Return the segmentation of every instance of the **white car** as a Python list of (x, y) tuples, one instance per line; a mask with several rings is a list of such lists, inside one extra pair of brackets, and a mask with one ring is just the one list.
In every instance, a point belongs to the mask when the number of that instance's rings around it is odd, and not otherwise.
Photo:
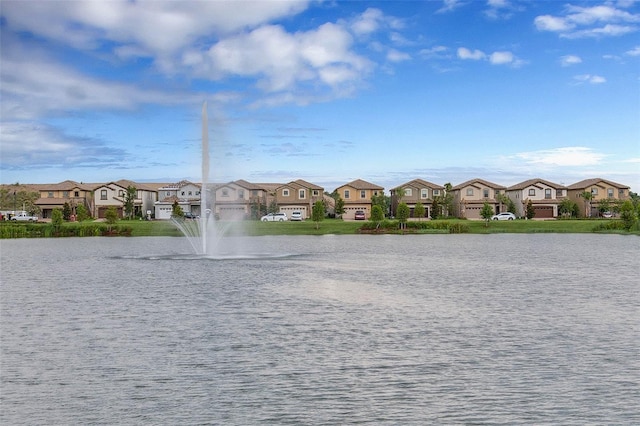
[(492, 220), (514, 220), (517, 218), (516, 217), (513, 213), (507, 212), (503, 212), (501, 213), (500, 213), (491, 217)]
[(293, 221), (301, 221), (303, 220), (302, 213), (299, 211), (294, 211), (291, 213), (291, 217), (290, 220)]
[(266, 215), (262, 217), (261, 216), (261, 221), (265, 222), (272, 221), (287, 221), (288, 219), (285, 213), (270, 213)]

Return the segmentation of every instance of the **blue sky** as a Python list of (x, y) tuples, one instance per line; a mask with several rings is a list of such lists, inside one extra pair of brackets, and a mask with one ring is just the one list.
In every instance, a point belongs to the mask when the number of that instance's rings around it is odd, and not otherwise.
[(599, 177), (625, 184), (640, 192), (640, 2), (630, 0), (608, 1), (459, 0), (431, 1), (209, 1), (0, 1), (1, 58), (0, 183), (54, 183), (69, 179), (83, 182), (200, 180), (201, 108), (207, 101), (213, 181), (286, 182), (301, 178), (331, 190), (354, 179), (363, 179), (389, 189), (416, 178), (453, 185), (477, 177), (507, 186), (536, 177), (567, 185), (588, 178)]

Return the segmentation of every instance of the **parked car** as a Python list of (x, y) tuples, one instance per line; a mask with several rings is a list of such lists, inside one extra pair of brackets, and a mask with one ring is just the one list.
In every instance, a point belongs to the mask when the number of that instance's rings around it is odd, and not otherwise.
[(261, 221), (265, 222), (272, 221), (287, 221), (288, 219), (285, 213), (270, 213), (266, 215), (261, 217)]
[(607, 212), (602, 213), (602, 217), (605, 218), (612, 218), (613, 216), (611, 212), (609, 211), (605, 211)]
[(355, 217), (354, 215), (355, 220), (364, 220), (366, 219), (365, 214), (365, 212), (361, 210), (359, 210), (355, 212)]
[(516, 217), (513, 213), (507, 212), (503, 212), (501, 213), (500, 213), (491, 217), (492, 220), (514, 220), (517, 218)]
[(185, 212), (184, 214), (184, 218), (187, 219), (198, 219), (199, 217), (200, 216), (193, 214), (195, 213), (189, 212)]
[(24, 211), (20, 211), (22, 212), (19, 212), (15, 215), (11, 216), (10, 220), (13, 221), (27, 221), (31, 222), (32, 221), (36, 222), (38, 220), (37, 216), (33, 216)]
[(302, 213), (299, 211), (294, 211), (291, 213), (291, 217), (290, 220), (293, 221), (301, 221), (303, 220)]

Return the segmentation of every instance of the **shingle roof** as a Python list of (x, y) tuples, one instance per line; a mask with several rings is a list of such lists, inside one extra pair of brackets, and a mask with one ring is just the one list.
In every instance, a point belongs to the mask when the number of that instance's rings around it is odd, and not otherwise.
[(452, 186), (452, 190), (458, 190), (475, 183), (478, 183), (485, 186), (496, 189), (506, 189), (506, 187), (501, 185), (496, 184), (482, 179), (476, 178), (477, 179), (472, 179), (459, 184), (453, 187)]
[(438, 185), (419, 178), (418, 178), (393, 188), (392, 189), (392, 190), (396, 190), (409, 186), (424, 187), (428, 187), (438, 189), (444, 189), (444, 186)]
[(508, 191), (513, 190), (520, 190), (532, 185), (539, 183), (543, 183), (544, 185), (549, 186), (556, 189), (567, 189), (564, 185), (557, 184), (543, 179), (537, 178), (533, 178), (535, 179), (530, 179), (519, 183), (514, 185), (507, 188)]
[(628, 186), (621, 184), (608, 180), (600, 178), (593, 178), (591, 179), (587, 179), (580, 181), (566, 187), (571, 190), (582, 189), (595, 185), (601, 182), (603, 182), (608, 185), (618, 188), (630, 188)]
[(349, 186), (359, 190), (372, 189), (379, 190), (383, 190), (384, 188), (380, 186), (374, 184), (363, 180), (361, 179), (357, 179), (353, 181), (341, 186)]

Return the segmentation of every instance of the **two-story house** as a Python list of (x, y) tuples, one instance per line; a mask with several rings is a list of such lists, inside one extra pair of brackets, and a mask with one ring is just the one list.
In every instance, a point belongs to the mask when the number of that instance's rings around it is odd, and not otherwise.
[(429, 218), (433, 216), (431, 211), (434, 198), (443, 195), (444, 191), (444, 187), (421, 179), (415, 179), (390, 190), (392, 215), (396, 217), (397, 206), (401, 203), (406, 203), (410, 210), (410, 217), (415, 217), (414, 210), (417, 203), (421, 203), (425, 209), (424, 217)]
[(364, 212), (367, 219), (371, 217), (372, 197), (384, 194), (384, 188), (369, 182), (358, 179), (338, 187), (335, 190), (344, 202), (344, 210), (343, 219), (355, 219), (355, 212), (360, 210)]
[(93, 217), (100, 218), (104, 218), (107, 210), (111, 207), (115, 207), (119, 217), (124, 217), (124, 205), (128, 188), (135, 188), (133, 216), (138, 217), (145, 216), (154, 209), (158, 194), (156, 188), (159, 184), (142, 184), (123, 179), (118, 181), (101, 184), (93, 184), (94, 204), (91, 213)]
[(50, 219), (54, 209), (63, 209), (66, 202), (71, 209), (72, 215), (76, 215), (76, 208), (81, 205), (85, 208), (88, 214), (92, 214), (94, 205), (93, 200), (93, 186), (69, 180), (54, 184), (43, 184), (31, 185), (39, 194), (39, 198), (34, 202), (41, 210), (43, 219)]
[(201, 201), (201, 186), (186, 180), (180, 182), (161, 185), (157, 187), (157, 200), (154, 204), (154, 213), (156, 219), (170, 219), (172, 214), (174, 203), (177, 203), (184, 213), (189, 212), (199, 216), (202, 212)]
[(261, 206), (267, 206), (268, 191), (259, 185), (248, 182), (245, 180), (237, 180), (228, 183), (216, 186), (214, 199), (210, 200), (215, 211), (216, 218), (223, 220), (241, 220), (251, 217), (253, 211), (255, 217), (261, 209)]
[(324, 195), (324, 189), (321, 187), (300, 179), (279, 186), (275, 190), (275, 201), (280, 212), (286, 213), (290, 218), (292, 211), (300, 211), (303, 219), (311, 217), (314, 203), (318, 201), (323, 201)]
[(567, 196), (567, 188), (562, 185), (538, 178), (523, 181), (507, 188), (506, 193), (507, 197), (514, 202), (516, 209), (515, 216), (522, 217), (526, 216), (527, 204), (531, 201), (534, 211), (534, 219), (557, 218), (559, 205)]
[(454, 203), (454, 212), (457, 217), (471, 219), (481, 219), (481, 211), (485, 202), (491, 206), (495, 214), (500, 213), (505, 207), (501, 200), (500, 196), (504, 194), (506, 187), (484, 180), (476, 178), (457, 185), (452, 188)]
[[(629, 193), (630, 187), (625, 185), (601, 178), (593, 178), (580, 181), (568, 186), (568, 197), (577, 203), (579, 207), (580, 216), (587, 217), (594, 217), (598, 215), (601, 203), (606, 204), (618, 203), (629, 199)], [(584, 192), (591, 194), (590, 197), (585, 197)]]

